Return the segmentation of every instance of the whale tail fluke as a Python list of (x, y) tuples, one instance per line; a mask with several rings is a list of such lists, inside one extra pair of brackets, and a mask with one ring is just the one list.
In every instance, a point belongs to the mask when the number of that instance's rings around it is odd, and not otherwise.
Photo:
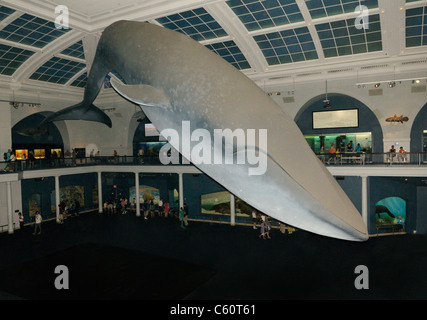
[(99, 122), (104, 124), (111, 128), (112, 124), (111, 119), (100, 109), (93, 104), (89, 104), (89, 106), (82, 102), (59, 111), (49, 116), (40, 123), (38, 127), (41, 127), (48, 122), (66, 120), (81, 120)]
[[(84, 93), (84, 97), (82, 102), (59, 111), (46, 118), (40, 125), (48, 122), (64, 120), (82, 120), (98, 122), (106, 124), (110, 129), (112, 126), (111, 119), (100, 109), (93, 105), (93, 103), (97, 97), (103, 86), (105, 78), (110, 70), (102, 56), (102, 47), (98, 46), (91, 69), (89, 73)], [(102, 36), (100, 42), (102, 42)]]

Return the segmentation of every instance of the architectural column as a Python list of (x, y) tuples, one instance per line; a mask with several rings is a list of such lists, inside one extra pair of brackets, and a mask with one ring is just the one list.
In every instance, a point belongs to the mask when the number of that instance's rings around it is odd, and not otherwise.
[(234, 195), (230, 193), (230, 220), (231, 226), (235, 226), (235, 197)]
[(362, 196), (361, 194), (362, 202), (362, 216), (364, 223), (365, 221), (366, 226), (368, 226), (368, 195), (367, 180), (367, 176), (361, 176), (362, 182)]
[(14, 233), (13, 222), (13, 216), (12, 197), (11, 182), (9, 181), (6, 182), (7, 192), (7, 198), (8, 216), (8, 232), (9, 234), (13, 234)]
[(103, 213), (103, 207), (102, 190), (102, 173), (100, 172), (98, 172), (98, 209), (99, 213)]
[(179, 210), (184, 207), (184, 199), (183, 182), (183, 174), (181, 173), (179, 173), (179, 191), (178, 189), (179, 195)]
[[(136, 206), (136, 216), (139, 217), (140, 217), (140, 201), (139, 184), (139, 172), (136, 172), (135, 175), (135, 188)], [(130, 198), (129, 200), (131, 200)]]
[(55, 191), (56, 215), (56, 220), (58, 224), (60, 220), (59, 221), (60, 208), (59, 210), (60, 198), (60, 189), (59, 180), (59, 176), (55, 176)]

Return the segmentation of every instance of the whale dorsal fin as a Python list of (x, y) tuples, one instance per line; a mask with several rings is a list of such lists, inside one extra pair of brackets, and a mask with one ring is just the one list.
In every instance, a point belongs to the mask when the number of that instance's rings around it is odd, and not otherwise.
[(115, 91), (125, 98), (138, 105), (143, 106), (156, 107), (169, 108), (171, 107), (169, 99), (166, 96), (162, 91), (156, 88), (149, 85), (126, 85), (111, 77), (110, 82)]

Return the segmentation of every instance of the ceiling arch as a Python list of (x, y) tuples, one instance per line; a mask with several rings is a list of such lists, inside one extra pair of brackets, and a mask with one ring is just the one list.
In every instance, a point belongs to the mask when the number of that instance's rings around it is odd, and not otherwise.
[[(406, 62), (427, 60), (427, 0), (204, 0), (167, 0), (91, 0), (3, 0), (0, 5), (0, 85), (33, 85), (51, 90), (65, 90), (77, 95), (83, 90), (94, 53), (94, 47), (103, 29), (113, 22), (122, 19), (150, 22), (186, 34), (221, 56), (256, 82), (264, 83), (274, 79), (297, 79), (301, 75), (325, 78), (336, 76), (331, 70), (352, 70), (357, 73), (368, 73), (371, 65), (389, 65), (385, 72), (397, 67), (400, 72), (412, 65)], [(69, 10), (69, 30), (57, 30), (54, 23), (57, 16), (54, 9), (59, 5), (65, 5)], [(381, 70), (373, 68), (371, 74), (378, 74)], [(106, 79), (106, 91), (110, 87)], [(93, 38), (92, 44), (86, 40)]]

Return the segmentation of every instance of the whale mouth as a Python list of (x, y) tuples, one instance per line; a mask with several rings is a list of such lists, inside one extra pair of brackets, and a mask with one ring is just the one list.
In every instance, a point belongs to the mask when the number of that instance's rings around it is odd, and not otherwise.
[[(322, 202), (317, 199), (313, 196), (311, 192), (288, 172), (279, 162), (275, 160), (273, 156), (264, 150), (256, 146), (244, 146), (246, 147), (234, 152), (233, 155), (237, 156), (237, 154), (249, 151), (254, 152), (263, 153), (265, 157), (270, 161), (266, 162), (271, 165), (272, 163), (281, 172), (285, 175), (298, 187), (302, 190), (308, 195), (310, 195), (321, 207)], [(349, 240), (360, 241), (364, 241), (368, 239), (368, 235), (366, 231), (362, 231), (338, 215), (325, 208), (335, 218), (341, 222), (337, 224), (333, 224), (336, 229), (339, 230), (347, 235), (346, 239)], [(311, 209), (310, 211), (311, 215), (316, 216), (320, 220), (324, 222), (330, 222), (326, 216), (321, 216)], [(330, 234), (323, 234), (328, 236), (335, 237), (334, 235)]]

